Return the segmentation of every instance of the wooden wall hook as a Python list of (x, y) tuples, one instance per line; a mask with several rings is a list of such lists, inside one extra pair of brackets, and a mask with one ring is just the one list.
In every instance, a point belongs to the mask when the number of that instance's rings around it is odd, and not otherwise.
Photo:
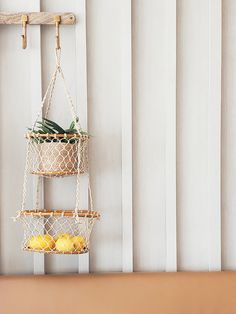
[(27, 27), (28, 17), (27, 15), (23, 15), (21, 16), (22, 28), (22, 36), (21, 34), (22, 40), (22, 48), (25, 49), (26, 49), (27, 45), (27, 33), (26, 29)]
[(54, 18), (54, 19), (56, 26), (56, 49), (60, 49), (60, 36), (59, 29), (59, 25), (61, 21), (61, 17), (58, 15), (57, 14)]

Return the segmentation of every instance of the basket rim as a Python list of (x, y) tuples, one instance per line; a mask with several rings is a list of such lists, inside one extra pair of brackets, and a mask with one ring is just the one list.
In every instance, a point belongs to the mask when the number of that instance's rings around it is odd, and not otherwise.
[[(54, 177), (69, 176), (73, 176), (78, 174), (78, 171), (31, 171), (31, 174), (45, 177)], [(83, 171), (79, 172), (79, 174), (84, 174), (85, 172), (86, 171)]]
[(41, 249), (41, 250), (32, 249), (25, 247), (23, 247), (23, 251), (32, 252), (40, 253), (45, 254), (50, 254), (67, 255), (78, 255), (85, 254), (89, 252), (89, 248), (87, 247), (86, 249), (79, 251), (62, 251), (62, 252), (54, 250), (45, 250)]
[(20, 216), (44, 216), (42, 217), (51, 216), (59, 216), (72, 217), (76, 217), (78, 214), (78, 217), (93, 218), (99, 219), (100, 218), (100, 214), (98, 212), (91, 210), (78, 210), (77, 212), (74, 210), (63, 210), (59, 209), (55, 210), (45, 209), (30, 209), (28, 210), (22, 210), (19, 212)]
[(38, 133), (29, 132), (25, 134), (25, 136), (27, 139), (38, 138), (62, 138), (60, 139), (67, 138), (77, 138), (88, 139), (91, 137), (88, 135), (83, 135), (79, 133), (68, 134), (68, 133), (63, 134), (55, 133), (46, 133), (44, 134)]

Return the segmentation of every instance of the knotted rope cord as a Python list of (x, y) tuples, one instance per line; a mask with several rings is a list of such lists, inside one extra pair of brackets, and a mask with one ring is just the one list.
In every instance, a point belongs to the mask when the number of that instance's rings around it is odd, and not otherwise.
[[(80, 168), (79, 163), (80, 165), (79, 161), (81, 160), (81, 153), (80, 149), (78, 149), (77, 153), (78, 163), (77, 168), (76, 185), (76, 196), (75, 213), (78, 220), (78, 213), (80, 205)], [(78, 141), (79, 148), (81, 145), (82, 147), (81, 143), (82, 139), (80, 137)]]
[(45, 111), (46, 112), (42, 113), (45, 118), (47, 118), (49, 113), (49, 110), (51, 106), (53, 93), (55, 88), (56, 79), (57, 77), (58, 71), (55, 71), (53, 77), (54, 75), (51, 86), (49, 93), (48, 100), (45, 110)]
[[(55, 49), (56, 67), (55, 71), (54, 71), (42, 101), (41, 104), (40, 110), (37, 115), (37, 117), (34, 123), (33, 130), (39, 118), (43, 111), (44, 106), (46, 105), (45, 110), (44, 116), (47, 117), (52, 104), (52, 99), (55, 88), (55, 84), (59, 73), (63, 83), (64, 90), (70, 106), (72, 116), (75, 123), (76, 128), (79, 134), (81, 130), (81, 126), (76, 114), (76, 111), (73, 102), (72, 98), (67, 88), (63, 71), (61, 67), (61, 48)], [(80, 208), (80, 177), (81, 173), (80, 168), (81, 152), (78, 148), (78, 164), (77, 169), (76, 192), (76, 201), (75, 210), (77, 215)], [(91, 210), (93, 210), (93, 203), (89, 177), (88, 182), (89, 202)], [(40, 207), (39, 206), (39, 191), (40, 179), (37, 183), (36, 208)], [(83, 141), (81, 137), (78, 141), (78, 147), (83, 147)], [(24, 180), (25, 184), (24, 195), (24, 200), (26, 197), (26, 180)], [(25, 205), (25, 199), (24, 202)]]
[(42, 186), (42, 178), (43, 177), (37, 176), (36, 181), (37, 179), (36, 188), (36, 196), (35, 205), (36, 211), (39, 209), (40, 201), (39, 202), (40, 194), (40, 189)]
[(66, 83), (62, 68), (61, 67), (61, 48), (55, 50), (56, 64), (56, 69), (53, 76), (52, 82), (52, 86), (49, 93), (48, 103), (47, 107), (45, 111), (45, 117), (47, 117), (51, 106), (53, 93), (55, 88), (56, 78), (57, 80), (57, 74), (60, 74), (61, 78), (62, 78), (63, 86), (68, 102), (70, 106), (71, 113), (76, 126), (76, 128), (79, 134), (81, 134), (81, 126), (79, 120), (79, 119), (76, 114), (76, 110), (74, 106), (72, 98), (66, 85)]
[(36, 119), (33, 125), (33, 129), (34, 129), (39, 118), (42, 114), (45, 103), (48, 96), (48, 100), (47, 105), (45, 109), (45, 117), (47, 117), (51, 106), (53, 93), (55, 88), (55, 84), (57, 77), (59, 73), (62, 79), (63, 85), (63, 86), (70, 108), (73, 120), (75, 123), (76, 128), (78, 133), (81, 134), (81, 127), (80, 123), (79, 118), (76, 114), (76, 110), (74, 106), (72, 98), (66, 85), (64, 74), (61, 67), (61, 48), (55, 50), (56, 64), (56, 68), (51, 78), (50, 82), (48, 86), (45, 94), (41, 103), (41, 106), (39, 111), (36, 117)]
[(23, 186), (22, 197), (22, 202), (21, 209), (24, 210), (25, 208), (26, 202), (27, 186), (28, 172), (28, 168), (29, 152), (29, 143), (27, 140), (26, 155), (26, 162), (24, 172)]
[(54, 78), (57, 72), (57, 70), (55, 70), (53, 74), (51, 79), (44, 96), (41, 102), (40, 108), (36, 116), (36, 118), (33, 124), (32, 130), (33, 129), (34, 131), (37, 122), (42, 114), (45, 102), (50, 91), (51, 87), (53, 83)]
[[(29, 143), (27, 140), (26, 158), (26, 162), (24, 172), (23, 187), (22, 198), (22, 202), (21, 209), (24, 210), (25, 210), (27, 191), (28, 173), (28, 163), (29, 157), (28, 159), (29, 153)], [(39, 195), (40, 191), (41, 183), (42, 182), (41, 177), (37, 176), (36, 181), (37, 179), (36, 186), (36, 194), (35, 205), (37, 211), (39, 208)]]
[[(76, 204), (75, 209), (76, 215), (78, 218), (78, 212), (80, 208), (80, 171), (79, 162), (78, 164), (77, 171), (76, 188)], [(93, 201), (91, 187), (90, 182), (89, 167), (88, 169), (88, 193), (90, 210), (93, 211)], [(78, 150), (78, 160), (82, 159), (81, 158), (81, 152), (82, 151)], [(79, 146), (83, 147), (82, 143), (82, 139), (79, 139)]]
[(90, 183), (90, 176), (88, 171), (88, 177), (89, 175), (88, 180), (88, 185), (89, 197), (90, 205), (89, 203), (90, 207), (90, 208), (93, 212), (93, 201), (91, 188)]

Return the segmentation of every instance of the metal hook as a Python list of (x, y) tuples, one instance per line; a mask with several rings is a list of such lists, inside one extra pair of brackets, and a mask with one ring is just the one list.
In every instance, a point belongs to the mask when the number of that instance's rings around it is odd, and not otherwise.
[(56, 25), (56, 49), (60, 49), (60, 36), (59, 29), (59, 25), (61, 21), (61, 16), (57, 15), (58, 16), (54, 16), (54, 21)]
[(24, 50), (27, 46), (27, 36), (26, 29), (28, 20), (28, 16), (27, 15), (23, 15), (21, 16), (22, 28), (22, 36), (21, 34), (22, 40), (22, 47)]

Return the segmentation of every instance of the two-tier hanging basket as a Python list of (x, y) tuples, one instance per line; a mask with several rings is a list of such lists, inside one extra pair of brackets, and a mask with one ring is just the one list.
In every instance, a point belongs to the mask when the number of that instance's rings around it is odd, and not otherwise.
[[(92, 229), (95, 222), (100, 217), (98, 213), (93, 210), (93, 204), (90, 184), (88, 185), (90, 209), (80, 209), (80, 175), (88, 173), (88, 143), (89, 137), (87, 133), (82, 131), (71, 97), (67, 89), (60, 63), (60, 49), (56, 49), (56, 68), (42, 101), (41, 108), (33, 125), (26, 137), (27, 143), (26, 162), (23, 187), (23, 192), (22, 209), (18, 213), (16, 219), (22, 223), (24, 232), (24, 236), (22, 246), (24, 251), (61, 254), (82, 254), (89, 251), (89, 240)], [(42, 177), (53, 178), (61, 177), (77, 175), (76, 186), (76, 202), (74, 210), (63, 210), (59, 209), (53, 210), (40, 208), (39, 195), (39, 191), (42, 186)], [(64, 88), (70, 107), (73, 120), (72, 122), (73, 128), (64, 130), (52, 121), (47, 119), (51, 104), (56, 80), (59, 75), (62, 79)], [(30, 210), (26, 208), (26, 200), (28, 192), (27, 186), (29, 175), (34, 175), (37, 180), (37, 189), (35, 197), (35, 208)], [(39, 130), (36, 129), (37, 123), (42, 124), (39, 120), (44, 111), (42, 119), (47, 124)], [(53, 125), (55, 125), (58, 132), (54, 132)]]

